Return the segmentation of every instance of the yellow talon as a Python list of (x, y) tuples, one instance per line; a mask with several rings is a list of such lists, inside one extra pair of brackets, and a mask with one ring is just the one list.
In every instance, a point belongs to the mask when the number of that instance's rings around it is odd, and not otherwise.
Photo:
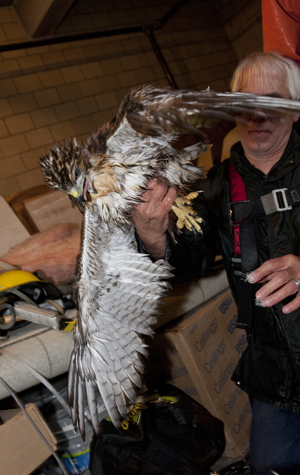
[(197, 232), (201, 232), (201, 226), (197, 223), (202, 223), (203, 219), (200, 217), (192, 217), (197, 215), (197, 213), (190, 205), (192, 200), (197, 197), (198, 193), (196, 192), (193, 192), (184, 197), (179, 197), (176, 199), (172, 209), (178, 218), (177, 223), (177, 227), (181, 230), (184, 226), (190, 231), (192, 231), (192, 228), (196, 229)]

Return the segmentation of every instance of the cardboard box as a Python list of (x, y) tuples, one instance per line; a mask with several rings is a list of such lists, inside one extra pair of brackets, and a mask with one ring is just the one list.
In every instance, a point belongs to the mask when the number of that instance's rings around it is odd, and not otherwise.
[[(0, 426), (0, 461), (1, 473), (9, 475), (29, 475), (47, 459), (51, 455), (50, 451), (28, 420), (24, 413), (18, 409), (12, 410), (5, 410), (0, 411), (0, 419), (2, 423)], [(38, 428), (54, 450), (56, 450), (56, 440), (38, 408), (35, 404), (30, 403), (25, 406), (28, 413)]]
[(237, 311), (231, 292), (227, 290), (166, 326), (158, 330), (155, 336), (147, 370), (150, 380), (166, 381), (181, 389), (205, 407), (210, 413), (223, 421), (226, 439), (225, 455), (230, 458), (240, 457), (248, 452), (249, 436), (251, 417), (251, 407), (247, 395), (230, 380), (239, 358), (239, 353), (248, 345), (244, 330), (236, 329)]

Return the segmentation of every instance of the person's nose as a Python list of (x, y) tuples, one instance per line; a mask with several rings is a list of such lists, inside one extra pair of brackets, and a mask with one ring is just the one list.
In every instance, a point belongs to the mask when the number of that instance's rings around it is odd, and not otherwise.
[(267, 120), (267, 116), (265, 112), (263, 110), (259, 109), (255, 109), (252, 114), (251, 117), (250, 121), (254, 122), (258, 124), (265, 122)]

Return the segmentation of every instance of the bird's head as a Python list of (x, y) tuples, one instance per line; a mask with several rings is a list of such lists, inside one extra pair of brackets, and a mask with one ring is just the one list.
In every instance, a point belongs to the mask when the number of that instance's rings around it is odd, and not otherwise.
[(45, 182), (53, 189), (61, 191), (69, 194), (73, 202), (79, 202), (83, 203), (89, 200), (89, 193), (95, 193), (89, 174), (91, 167), (89, 159), (90, 155), (86, 147), (85, 147), (75, 139), (72, 138), (62, 143), (58, 144), (45, 156), (40, 158), (40, 162)]

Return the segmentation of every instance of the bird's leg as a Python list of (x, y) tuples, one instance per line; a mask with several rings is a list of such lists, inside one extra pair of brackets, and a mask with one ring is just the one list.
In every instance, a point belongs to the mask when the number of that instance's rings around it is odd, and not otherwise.
[(181, 197), (177, 197), (173, 206), (172, 207), (173, 212), (175, 213), (178, 219), (176, 224), (179, 229), (181, 229), (185, 226), (188, 230), (192, 231), (193, 227), (197, 232), (202, 232), (199, 223), (202, 223), (203, 221), (201, 217), (195, 217), (197, 214), (191, 205), (191, 201), (197, 197), (198, 192), (192, 192), (185, 196)]

